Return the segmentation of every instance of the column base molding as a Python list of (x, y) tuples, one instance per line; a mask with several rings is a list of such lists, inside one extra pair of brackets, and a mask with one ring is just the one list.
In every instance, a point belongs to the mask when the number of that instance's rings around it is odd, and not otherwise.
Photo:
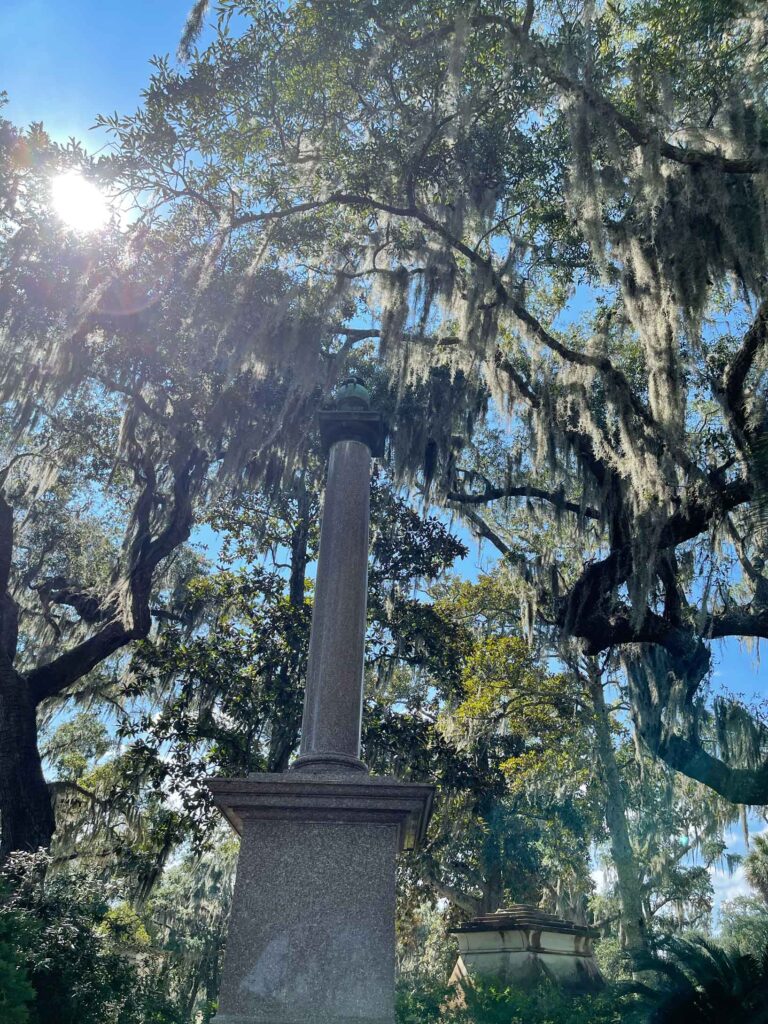
[(347, 754), (331, 752), (305, 753), (295, 759), (289, 770), (292, 773), (297, 771), (326, 774), (330, 773), (337, 774), (344, 771), (348, 771), (368, 774), (368, 767), (360, 758)]

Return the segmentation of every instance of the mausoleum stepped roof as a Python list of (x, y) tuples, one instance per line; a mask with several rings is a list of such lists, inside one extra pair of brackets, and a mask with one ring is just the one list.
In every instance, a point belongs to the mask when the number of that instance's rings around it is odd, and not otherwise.
[(453, 933), (523, 930), (531, 930), (555, 932), (596, 938), (600, 934), (595, 929), (577, 924), (546, 912), (535, 906), (523, 904), (512, 904), (493, 913), (477, 916), (465, 924), (451, 929)]

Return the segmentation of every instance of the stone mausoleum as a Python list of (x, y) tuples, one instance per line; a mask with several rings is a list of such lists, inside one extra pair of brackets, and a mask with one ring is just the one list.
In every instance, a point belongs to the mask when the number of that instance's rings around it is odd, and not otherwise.
[(593, 954), (593, 939), (599, 937), (596, 930), (568, 921), (529, 905), (515, 904), (491, 914), (476, 917), (464, 925), (451, 930), (458, 939), (460, 954), (450, 980), (453, 985), (461, 985), (480, 977), (497, 977), (506, 982), (528, 984), (547, 977), (566, 988), (587, 991), (598, 989), (604, 984)]

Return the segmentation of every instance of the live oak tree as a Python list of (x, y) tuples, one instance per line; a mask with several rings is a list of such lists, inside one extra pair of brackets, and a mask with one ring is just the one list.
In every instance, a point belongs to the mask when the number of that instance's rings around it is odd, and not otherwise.
[[(416, 379), (440, 390), (427, 422), (399, 415), (398, 473), (471, 510), (506, 497), (571, 517), (591, 557), (566, 587), (556, 551), (546, 563), (524, 563), (533, 612), (593, 655), (618, 648), (625, 657), (637, 730), (651, 752), (734, 802), (763, 804), (768, 796), (765, 729), (718, 703), (718, 728), (709, 731), (704, 697), (712, 639), (767, 635), (764, 523), (753, 513), (764, 488), (765, 235), (767, 147), (765, 18), (754, 0), (583, 2), (362, 2), (220, 4), (218, 39), (180, 72), (160, 60), (144, 106), (134, 118), (108, 120), (119, 146), (118, 175), (157, 202), (188, 205), (215, 222), (222, 240), (256, 236), (314, 281), (329, 279), (358, 314), (347, 322), (347, 343), (356, 345), (366, 310), (378, 321), (379, 353), (405, 394)], [(508, 457), (495, 477), (477, 476), (472, 436), (491, 394), (495, 418), (503, 418)], [(239, 36), (227, 30), (236, 9), (248, 22)]]
[[(232, 307), (228, 298), (254, 254), (234, 246), (212, 264), (208, 229), (187, 210), (160, 220), (145, 212), (124, 229), (116, 225), (88, 238), (62, 228), (49, 208), (50, 178), (64, 168), (80, 168), (91, 177), (109, 177), (78, 146), (55, 147), (38, 125), (19, 133), (3, 120), (0, 155), (0, 327), (2, 415), (0, 419), (0, 773), (1, 854), (49, 845), (55, 824), (37, 742), (37, 719), (86, 691), (105, 692), (115, 682), (117, 653), (149, 633), (155, 613), (172, 612), (174, 593), (194, 559), (181, 553), (193, 527), (197, 506), (214, 493), (249, 484), (269, 493), (301, 463), (312, 440), (315, 411), (339, 373), (332, 313), (338, 299), (326, 289), (316, 289), (308, 299), (303, 283), (269, 264), (250, 283), (248, 301)], [(295, 374), (272, 368), (269, 345), (289, 346), (310, 338), (317, 360), (309, 359), (307, 345)], [(311, 377), (311, 387), (296, 384), (304, 373)]]
[[(467, 637), (440, 609), (406, 597), (413, 563), (428, 577), (432, 525), (400, 506), (397, 531), (377, 533), (382, 574), (373, 566), (365, 751), (375, 769), (439, 781), (442, 799), (422, 862), (409, 868), (418, 894), (443, 892), (467, 915), (513, 893), (573, 914), (588, 891), (588, 840), (605, 839), (604, 804), (625, 918), (639, 900), (647, 921), (674, 907), (679, 927), (707, 910), (708, 880), (680, 864), (688, 848), (675, 837), (695, 830), (707, 863), (716, 863), (730, 809), (681, 782), (621, 744), (598, 678), (554, 677), (534, 664), (513, 620), (521, 604), (528, 638), (589, 658), (622, 652), (636, 731), (654, 754), (736, 802), (766, 802), (766, 729), (731, 701), (704, 703), (711, 639), (766, 635), (765, 522), (754, 512), (765, 492), (765, 18), (759, 5), (746, 0), (598, 2), (222, 3), (219, 38), (180, 71), (161, 59), (138, 115), (104, 119), (115, 132), (115, 153), (98, 162), (0, 122), (0, 449), (0, 819), (3, 851), (48, 844), (54, 825), (38, 747), (37, 722), (86, 697), (92, 712), (127, 696), (167, 703), (139, 723), (145, 745), (97, 766), (105, 734), (75, 719), (42, 750), (57, 773), (60, 860), (85, 854), (130, 876), (129, 893), (176, 971), (175, 986), (187, 1008), (215, 991), (222, 920), (204, 857), (158, 879), (172, 846), (196, 824), (163, 804), (169, 781), (185, 798), (204, 771), (283, 767), (296, 745), (308, 612), (304, 559), (317, 538), (299, 511), (316, 406), (360, 348), (379, 362), (378, 399), (392, 422), (391, 470), (430, 499), (450, 502), (501, 554), (516, 578), (502, 609), (515, 644)], [(276, 578), (232, 572), (188, 585), (201, 568), (183, 546), (212, 496), (233, 486), (253, 497), (259, 536), (290, 558)], [(46, 208), (49, 174), (74, 164), (132, 200), (131, 226), (88, 239), (61, 230)], [(179, 900), (205, 912), (205, 935), (195, 934)], [(240, 38), (225, 31), (234, 10), (251, 20)], [(640, 809), (623, 836), (620, 795)], [(624, 882), (639, 863), (644, 876), (634, 901)], [(125, 676), (128, 646), (153, 635)], [(129, 907), (113, 927), (132, 927), (138, 911)]]

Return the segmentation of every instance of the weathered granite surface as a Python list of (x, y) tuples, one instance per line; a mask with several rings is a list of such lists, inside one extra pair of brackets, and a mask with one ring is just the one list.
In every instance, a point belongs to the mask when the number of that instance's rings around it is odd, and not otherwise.
[(309, 651), (300, 755), (295, 767), (326, 765), (333, 771), (341, 766), (365, 771), (365, 765), (359, 760), (363, 689), (364, 646), (366, 619), (371, 454), (367, 445), (357, 440), (341, 440), (331, 448), (322, 519), (319, 555)]
[(354, 1024), (393, 1024), (395, 869), (398, 828), (394, 825), (245, 820), (217, 1024)]
[(342, 771), (333, 773), (291, 772), (280, 775), (256, 774), (244, 779), (220, 779), (209, 782), (216, 801), (242, 839), (217, 1024), (394, 1024), (394, 971), (395, 860), (399, 849), (419, 843), (431, 812), (434, 787)]

